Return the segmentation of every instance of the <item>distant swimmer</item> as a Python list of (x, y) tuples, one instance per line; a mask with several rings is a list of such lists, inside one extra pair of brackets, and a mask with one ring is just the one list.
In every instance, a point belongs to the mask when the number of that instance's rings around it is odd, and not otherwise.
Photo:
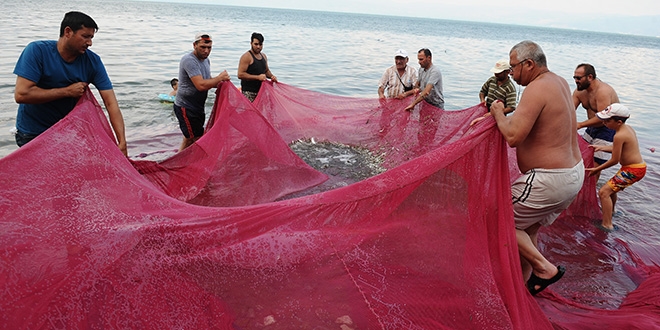
[(176, 95), (178, 88), (178, 84), (179, 80), (177, 78), (173, 78), (172, 80), (171, 78), (170, 84), (172, 88), (172, 92), (171, 90), (169, 94), (171, 96), (176, 96)]
[(172, 89), (173, 90), (168, 93), (162, 93), (158, 94), (158, 97), (160, 101), (168, 102), (172, 102), (172, 104), (175, 100), (176, 93), (178, 88), (178, 80), (177, 78), (173, 78), (170, 82)]

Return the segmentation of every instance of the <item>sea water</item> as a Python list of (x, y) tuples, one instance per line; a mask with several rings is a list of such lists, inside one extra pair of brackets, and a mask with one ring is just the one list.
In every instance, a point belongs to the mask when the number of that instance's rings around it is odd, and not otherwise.
[[(249, 49), (251, 33), (257, 31), (265, 36), (263, 52), (268, 56), (270, 69), (281, 82), (319, 92), (356, 97), (377, 97), (377, 84), (384, 70), (393, 64), (393, 54), (401, 47), (410, 53), (410, 65), (417, 67), (416, 51), (427, 47), (433, 52), (433, 63), (442, 70), (447, 110), (461, 109), (477, 104), (480, 87), (492, 74), (488, 71), (496, 61), (508, 58), (509, 49), (519, 41), (529, 39), (538, 42), (545, 51), (550, 69), (565, 78), (574, 89), (573, 70), (581, 62), (594, 64), (599, 78), (614, 87), (623, 103), (631, 109), (632, 115), (628, 123), (637, 131), (643, 156), (649, 167), (645, 179), (619, 194), (618, 215), (613, 219), (624, 231), (604, 238), (603, 246), (614, 246), (616, 235), (644, 249), (657, 251), (660, 244), (660, 217), (656, 206), (660, 196), (659, 153), (651, 153), (651, 148), (660, 148), (656, 131), (660, 126), (657, 108), (660, 103), (660, 87), (657, 82), (660, 70), (660, 38), (534, 27), (432, 19), (209, 5), (120, 1), (67, 1), (5, 0), (0, 11), (0, 104), (0, 158), (17, 149), (10, 131), (14, 127), (17, 106), (13, 98), (15, 79), (13, 68), (23, 48), (34, 39), (58, 39), (59, 24), (65, 12), (72, 10), (82, 11), (93, 17), (100, 26), (91, 49), (101, 56), (111, 79), (125, 120), (129, 154), (134, 156), (147, 151), (177, 149), (181, 137), (170, 103), (159, 102), (157, 95), (170, 91), (169, 80), (177, 76), (180, 57), (192, 50), (193, 36), (200, 31), (212, 35), (214, 42), (210, 57), (212, 73), (228, 70), (234, 84), (240, 85), (236, 73), (240, 56)], [(601, 183), (615, 172), (616, 166), (603, 172)], [(578, 108), (578, 121), (586, 118), (584, 108)], [(207, 105), (209, 110), (215, 97), (211, 91)]]

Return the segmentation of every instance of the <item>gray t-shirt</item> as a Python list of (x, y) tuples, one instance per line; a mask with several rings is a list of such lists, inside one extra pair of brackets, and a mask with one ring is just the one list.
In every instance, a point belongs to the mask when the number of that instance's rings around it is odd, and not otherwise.
[(435, 65), (431, 65), (431, 66), (427, 71), (423, 68), (419, 68), (419, 86), (422, 91), (428, 84), (432, 84), (433, 86), (430, 93), (424, 100), (437, 107), (444, 109), (444, 100), (442, 82), (442, 76), (440, 71)]
[(204, 105), (209, 91), (199, 91), (192, 82), (191, 77), (201, 75), (203, 79), (211, 79), (210, 66), (210, 62), (208, 59), (200, 60), (192, 52), (183, 56), (180, 62), (178, 80), (179, 78), (179, 85), (175, 99), (175, 104), (180, 107), (183, 107), (190, 111), (194, 111), (198, 113), (204, 113)]

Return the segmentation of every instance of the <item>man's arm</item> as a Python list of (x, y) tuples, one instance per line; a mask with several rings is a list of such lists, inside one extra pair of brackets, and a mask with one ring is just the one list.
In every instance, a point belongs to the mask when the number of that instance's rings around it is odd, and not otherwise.
[(490, 77), (482, 86), (479, 93), (480, 103), (482, 103), (485, 105), (487, 94), (488, 96)]
[(123, 117), (118, 105), (118, 103), (114, 91), (113, 89), (107, 90), (99, 91), (109, 116), (109, 120), (117, 138), (118, 146), (122, 153), (127, 156), (127, 145), (125, 135), (125, 127)]
[(385, 70), (379, 81), (378, 94), (380, 99), (385, 98), (386, 98), (385, 91), (386, 88), (389, 84), (389, 74), (390, 70), (389, 68)]
[(578, 93), (577, 89), (573, 91), (572, 96), (573, 101), (575, 109), (577, 110), (578, 106), (582, 103), (581, 102), (577, 94)]
[(262, 55), (265, 61), (266, 67), (266, 73), (265, 71), (266, 78), (270, 79), (273, 82), (277, 83), (278, 81), (277, 77), (273, 75), (269, 68), (268, 63), (268, 61), (266, 55), (262, 53)]
[[(584, 121), (577, 123), (577, 130), (585, 127), (599, 127), (603, 125), (600, 119), (595, 116), (593, 116)], [(600, 97), (596, 102), (597, 111), (604, 110), (609, 104), (609, 99)], [(573, 96), (573, 102), (576, 110), (582, 102), (578, 96), (578, 91), (574, 89)], [(608, 103), (601, 110), (600, 106), (604, 103)], [(593, 113), (593, 110), (586, 109), (588, 115), (591, 110)]]
[(515, 112), (511, 116), (506, 116), (504, 112), (504, 105), (500, 100), (495, 101), (491, 104), (490, 113), (494, 118), (500, 131), (509, 145), (512, 147), (516, 147), (522, 143), (527, 137), (535, 123), (543, 107), (543, 94), (542, 86), (533, 87), (529, 85), (525, 91), (525, 97), (521, 99)]
[(422, 90), (410, 105), (405, 108), (406, 111), (412, 110), (416, 105), (422, 101), (425, 97), (429, 95), (434, 85), (429, 83), (425, 86), (424, 90)]
[[(610, 150), (612, 154), (610, 159), (604, 163), (594, 168), (588, 168), (589, 174), (591, 176), (595, 175), (602, 170), (610, 167), (619, 163), (623, 147), (626, 137), (622, 134), (618, 133), (614, 135), (613, 143)], [(607, 151), (606, 149), (602, 151)]]
[(381, 97), (381, 99), (386, 97), (384, 93), (385, 88), (383, 87), (385, 86), (379, 86), (378, 91), (378, 95), (380, 99)]
[(201, 92), (211, 90), (209, 89), (214, 88), (221, 82), (230, 80), (230, 76), (225, 69), (224, 71), (215, 77), (208, 79), (204, 79), (201, 75), (197, 75), (190, 78), (193, 84), (197, 90)]
[(16, 103), (25, 104), (39, 104), (48, 102), (67, 97), (78, 98), (83, 95), (88, 85), (86, 82), (78, 82), (62, 88), (44, 89), (37, 86), (35, 82), (19, 76), (17, 76), (15, 90), (15, 99)]
[(586, 127), (598, 127), (603, 126), (602, 121), (596, 116), (593, 117), (581, 122), (578, 122), (577, 127), (577, 129), (580, 129)]

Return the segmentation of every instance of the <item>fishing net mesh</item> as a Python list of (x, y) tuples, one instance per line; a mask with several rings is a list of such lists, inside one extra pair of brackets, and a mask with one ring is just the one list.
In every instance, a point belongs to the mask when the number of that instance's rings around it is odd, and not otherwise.
[[(219, 84), (215, 102), (204, 136), (188, 149), (160, 161), (125, 158), (115, 146), (112, 132), (101, 109), (91, 93), (83, 97), (71, 114), (33, 141), (0, 160), (0, 329), (99, 329), (103, 328), (168, 329), (535, 329), (584, 328), (585, 318), (574, 316), (589, 311), (579, 306), (570, 307), (552, 292), (533, 299), (523, 285), (515, 237), (509, 184), (518, 175), (514, 151), (507, 146), (491, 118), (470, 127), (469, 123), (485, 111), (482, 105), (458, 111), (443, 111), (424, 103), (412, 112), (403, 111), (409, 100), (362, 99), (327, 95), (282, 84), (264, 83), (254, 104), (249, 103), (231, 83)], [(589, 179), (573, 205), (557, 222), (598, 218), (594, 179)], [(630, 316), (621, 312), (586, 319), (590, 325), (624, 321)], [(657, 308), (646, 313), (649, 324), (658, 324)], [(585, 162), (591, 161), (591, 151), (583, 144)], [(631, 300), (630, 307), (643, 300)]]

